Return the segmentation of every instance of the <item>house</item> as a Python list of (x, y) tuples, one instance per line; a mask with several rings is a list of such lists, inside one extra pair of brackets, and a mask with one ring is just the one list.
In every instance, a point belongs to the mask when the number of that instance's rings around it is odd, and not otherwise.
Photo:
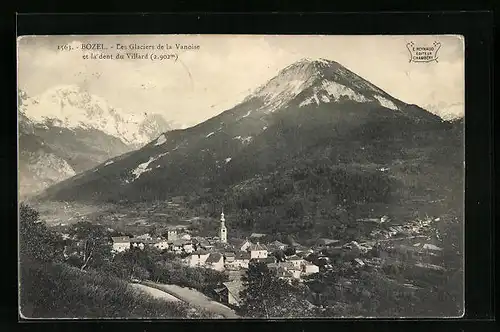
[(261, 244), (258, 241), (257, 243), (252, 245), (247, 249), (250, 253), (250, 258), (267, 258), (268, 252), (266, 246)]
[(288, 270), (291, 274), (294, 279), (300, 279), (302, 271), (300, 268), (298, 269), (294, 267), (293, 269)]
[(330, 259), (327, 255), (323, 254), (318, 254), (317, 257), (318, 260), (322, 260), (329, 261)]
[(220, 292), (221, 300), (229, 305), (238, 306), (241, 304), (240, 293), (244, 288), (244, 284), (240, 281), (238, 281), (234, 280), (236, 281), (224, 282), (223, 285), (223, 289), (221, 293)]
[(302, 258), (296, 255), (294, 255), (287, 258), (287, 262), (288, 262), (292, 263), (295, 268), (300, 269), (303, 264), (305, 264), (306, 261)]
[(298, 244), (294, 246), (296, 254), (297, 253), (302, 253), (309, 254), (315, 252), (312, 249), (299, 244)]
[(172, 241), (170, 240), (167, 241), (169, 245), (169, 249), (176, 253), (179, 253), (183, 251), (184, 241), (179, 239), (177, 239)]
[(333, 245), (334, 245), (340, 242), (340, 240), (329, 239), (325, 238), (321, 238), (317, 240), (317, 245), (323, 247), (327, 247)]
[(144, 234), (141, 235), (135, 237), (138, 239), (152, 239), (151, 235), (148, 233)]
[(242, 280), (246, 273), (246, 270), (244, 269), (228, 269), (230, 270), (226, 270), (226, 272), (228, 276), (228, 280), (231, 281), (237, 280), (238, 281)]
[(287, 245), (281, 242), (276, 240), (268, 244), (268, 249), (271, 251), (276, 251), (285, 250), (287, 247)]
[(131, 245), (130, 240), (130, 238), (126, 236), (121, 236), (119, 237), (112, 237), (112, 250), (115, 252), (122, 252), (126, 250), (130, 249)]
[(282, 270), (286, 271), (290, 270), (295, 269), (295, 267), (292, 263), (288, 262), (277, 262), (275, 263), (268, 263), (267, 266), (269, 270), (279, 274), (278, 272)]
[(178, 205), (178, 204), (182, 204), (185, 200), (185, 196), (174, 196), (173, 198), (172, 196), (169, 203), (172, 203)]
[(186, 233), (182, 234), (180, 236), (181, 239), (186, 240), (191, 240), (191, 235)]
[(289, 270), (282, 268), (281, 267), (276, 270), (276, 276), (280, 279), (290, 280), (291, 279), (294, 277), (293, 273)]
[(361, 244), (355, 241), (351, 241), (351, 242), (344, 245), (343, 247), (344, 249), (348, 249), (354, 251), (358, 251), (362, 253), (365, 253), (372, 249), (372, 247), (365, 243)]
[(204, 266), (210, 254), (208, 252), (199, 250), (201, 251), (199, 251), (193, 252), (190, 256), (186, 257), (185, 260), (190, 267)]
[(159, 250), (164, 250), (168, 249), (168, 241), (166, 239), (158, 238), (154, 244), (154, 247), (158, 249)]
[(262, 238), (266, 236), (266, 234), (258, 233), (253, 233), (250, 235), (250, 239), (258, 239)]
[(143, 250), (145, 247), (144, 243), (140, 242), (131, 242), (131, 247), (133, 248), (137, 248)]
[(442, 251), (443, 249), (432, 244), (424, 244), (422, 247), (423, 249), (435, 251)]
[(205, 265), (209, 268), (219, 271), (223, 271), (224, 269), (223, 255), (219, 253), (210, 253), (208, 257), (205, 262)]
[(355, 258), (354, 261), (357, 265), (361, 267), (365, 265), (364, 261), (358, 258)]
[(184, 243), (182, 244), (182, 248), (186, 253), (190, 253), (194, 252), (194, 247), (192, 242), (187, 240), (184, 240)]
[(248, 267), (250, 260), (250, 253), (249, 253), (245, 251), (239, 251), (235, 253), (235, 258), (233, 262), (229, 263), (231, 265), (230, 266), (238, 268), (248, 268)]
[(178, 237), (177, 230), (173, 229), (167, 231), (167, 240), (170, 241), (174, 241), (178, 239)]
[(224, 255), (225, 261), (226, 263), (230, 263), (234, 262), (235, 258), (235, 253), (233, 252), (226, 252)]
[(364, 263), (369, 266), (374, 267), (380, 267), (382, 265), (383, 261), (381, 258), (377, 257), (371, 257), (373, 258), (368, 258), (364, 260)]
[(269, 270), (275, 270), (280, 266), (279, 263), (268, 263), (267, 266)]
[(276, 257), (274, 256), (269, 256), (265, 258), (264, 257), (263, 262), (267, 264), (270, 263), (276, 263), (277, 261)]
[(294, 279), (300, 279), (301, 274), (301, 270), (296, 268), (293, 266), (290, 268), (286, 268), (281, 263), (275, 270), (276, 272), (276, 276), (281, 279), (285, 279), (287, 280)]
[(214, 247), (213, 245), (209, 243), (209, 241), (203, 238), (199, 239), (198, 238), (197, 248), (206, 249), (204, 250), (209, 250), (213, 248)]
[(446, 271), (446, 269), (444, 267), (428, 263), (419, 263), (421, 262), (417, 263), (414, 265), (421, 268), (436, 270), (434, 271)]
[(145, 240), (138, 238), (130, 238), (131, 248), (137, 248), (143, 250), (145, 247)]
[(269, 256), (265, 258), (253, 258), (249, 261), (254, 262), (259, 262), (267, 264), (274, 263), (278, 262), (277, 261), (276, 257), (272, 256)]
[(243, 240), (239, 239), (234, 239), (230, 240), (230, 242), (237, 251), (246, 251), (252, 244), (251, 242), (246, 239)]
[[(147, 246), (153, 246), (159, 241), (152, 239), (148, 239), (135, 237), (130, 239), (131, 247), (136, 248), (138, 248), (142, 250)], [(168, 242), (167, 245), (168, 247)]]
[(315, 252), (311, 253), (310, 251), (299, 251), (301, 252), (296, 252), (296, 254), (295, 255), (305, 259), (306, 258)]
[(316, 265), (309, 262), (306, 262), (302, 267), (303, 270), (302, 271), (304, 275), (308, 275), (316, 273), (319, 273), (319, 266)]

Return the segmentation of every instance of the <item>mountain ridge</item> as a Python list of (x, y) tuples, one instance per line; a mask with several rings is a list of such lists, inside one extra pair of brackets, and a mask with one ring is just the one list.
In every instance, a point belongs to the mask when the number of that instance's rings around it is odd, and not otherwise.
[(41, 125), (49, 125), (71, 129), (99, 130), (108, 135), (119, 138), (124, 144), (136, 146), (147, 143), (161, 133), (172, 128), (160, 114), (147, 114), (140, 115), (126, 112), (109, 105), (106, 100), (96, 95), (91, 94), (84, 89), (76, 85), (59, 85), (51, 88), (36, 97), (24, 98), (24, 114), (35, 123)]
[(129, 119), (118, 110), (108, 105), (106, 101), (87, 92), (76, 86), (56, 86), (39, 96), (31, 97), (22, 89), (18, 89), (19, 163), (19, 190), (22, 197), (35, 194), (49, 186), (93, 167), (109, 159), (141, 147), (151, 139), (170, 128), (167, 123), (161, 116), (153, 114), (135, 118), (143, 121), (136, 121), (133, 117)]
[[(235, 181), (243, 176), (234, 176), (244, 170), (245, 176), (252, 176), (261, 172), (267, 172), (275, 162), (284, 162), (290, 158), (301, 158), (299, 151), (306, 151), (311, 148), (330, 149), (322, 142), (343, 142), (364, 140), (367, 145), (373, 140), (411, 139), (411, 135), (421, 130), (440, 128), (446, 125), (440, 118), (414, 105), (407, 104), (389, 95), (336, 62), (324, 60), (300, 61), (285, 68), (237, 105), (198, 125), (182, 130), (176, 130), (164, 133), (140, 149), (119, 160), (110, 160), (108, 165), (101, 165), (73, 179), (51, 188), (46, 192), (45, 197), (81, 200), (120, 200), (124, 199), (141, 200), (161, 199), (171, 195), (198, 192), (210, 184), (228, 182), (224, 177), (233, 174)], [(245, 159), (248, 165), (240, 163)]]

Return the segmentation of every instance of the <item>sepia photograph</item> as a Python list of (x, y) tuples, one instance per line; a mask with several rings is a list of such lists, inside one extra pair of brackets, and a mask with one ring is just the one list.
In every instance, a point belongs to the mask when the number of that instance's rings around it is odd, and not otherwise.
[(19, 316), (23, 319), (214, 319), (455, 318), (464, 316), (465, 76), (463, 35), (30, 35), (17, 38), (18, 152), (18, 228)]

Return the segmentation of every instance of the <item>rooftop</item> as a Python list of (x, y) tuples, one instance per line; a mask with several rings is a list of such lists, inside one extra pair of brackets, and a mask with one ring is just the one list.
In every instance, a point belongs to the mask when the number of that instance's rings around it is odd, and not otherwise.
[(191, 242), (191, 241), (183, 239), (176, 239), (178, 240), (169, 241), (169, 243), (171, 243), (175, 246), (181, 246), (186, 244), (190, 244)]
[(159, 241), (152, 239), (136, 238), (132, 238), (131, 237), (130, 242), (135, 243), (152, 244), (156, 243)]
[(233, 281), (227, 282), (222, 283), (235, 298), (237, 300), (239, 300), (240, 294), (241, 291), (244, 290), (244, 286), (242, 282), (237, 280)]
[(238, 251), (240, 252), (236, 252), (235, 257), (236, 255), (236, 259), (244, 259), (249, 260), (251, 256), (250, 257), (250, 253), (243, 251)]
[(254, 262), (270, 263), (274, 263), (276, 262), (276, 258), (274, 256), (270, 256), (266, 258), (254, 258), (250, 260)]
[(118, 237), (112, 237), (112, 241), (115, 243), (127, 243), (131, 242), (129, 237), (127, 236), (122, 236)]
[(250, 238), (256, 238), (265, 237), (266, 235), (267, 234), (257, 233), (252, 233), (250, 236)]
[(222, 257), (223, 256), (219, 253), (210, 253), (206, 261), (206, 263), (216, 263), (220, 261)]
[(317, 243), (320, 245), (327, 245), (337, 243), (341, 241), (339, 240), (329, 239), (325, 238), (322, 238), (318, 239)]
[(267, 247), (265, 245), (258, 243), (256, 244), (252, 244), (249, 248), (250, 251), (260, 251), (267, 250)]
[(230, 238), (228, 242), (231, 244), (236, 245), (242, 245), (246, 242), (251, 242), (246, 239), (240, 239), (234, 238)]
[(205, 255), (209, 254), (209, 252), (204, 250), (198, 250), (193, 252), (192, 251), (191, 255)]

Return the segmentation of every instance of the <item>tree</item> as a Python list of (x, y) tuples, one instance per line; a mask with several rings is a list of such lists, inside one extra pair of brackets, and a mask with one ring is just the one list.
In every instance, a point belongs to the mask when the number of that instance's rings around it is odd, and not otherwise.
[(20, 254), (21, 262), (29, 258), (41, 261), (63, 261), (64, 243), (62, 238), (55, 233), (51, 231), (46, 227), (45, 223), (40, 220), (38, 211), (23, 203), (20, 205), (19, 216), (19, 240)]
[(284, 254), (287, 256), (290, 256), (295, 254), (296, 252), (295, 248), (291, 246), (289, 246), (284, 250)]
[(81, 261), (80, 269), (83, 271), (90, 266), (96, 267), (106, 261), (111, 257), (111, 246), (108, 233), (102, 225), (96, 225), (86, 221), (82, 221), (74, 225), (69, 232), (71, 237), (76, 241), (75, 245), (76, 245), (78, 254)]
[(244, 316), (251, 317), (263, 317), (267, 318), (280, 317), (305, 317), (312, 316), (314, 312), (310, 303), (305, 300), (305, 289), (298, 287), (294, 287), (287, 282), (273, 276), (271, 272), (264, 263), (256, 263), (250, 265), (246, 275), (243, 279), (246, 288), (239, 294), (242, 299), (242, 304), (240, 308)]

